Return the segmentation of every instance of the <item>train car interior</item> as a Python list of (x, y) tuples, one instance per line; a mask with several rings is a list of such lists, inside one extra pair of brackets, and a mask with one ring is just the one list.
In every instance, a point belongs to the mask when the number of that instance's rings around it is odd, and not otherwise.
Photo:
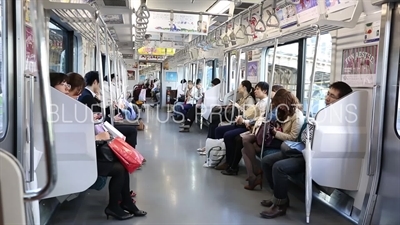
[(113, 0), (0, 0), (0, 224), (37, 225), (100, 224), (322, 224), (392, 225), (400, 223), (400, 0)]

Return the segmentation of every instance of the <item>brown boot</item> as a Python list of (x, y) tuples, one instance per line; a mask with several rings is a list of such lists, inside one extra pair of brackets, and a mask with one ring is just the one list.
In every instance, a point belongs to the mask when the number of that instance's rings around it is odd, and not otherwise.
[(229, 164), (226, 163), (222, 163), (224, 164), (221, 164), (214, 168), (217, 170), (225, 170), (229, 168)]
[(274, 204), (266, 210), (260, 213), (260, 215), (264, 218), (270, 219), (285, 215), (286, 213), (287, 208), (287, 204), (283, 205), (276, 205)]
[[(262, 206), (267, 207), (271, 207), (273, 204), (274, 203), (270, 200), (262, 200), (261, 203)], [(290, 207), (290, 202), (288, 198), (287, 204), (286, 202), (287, 207)]]

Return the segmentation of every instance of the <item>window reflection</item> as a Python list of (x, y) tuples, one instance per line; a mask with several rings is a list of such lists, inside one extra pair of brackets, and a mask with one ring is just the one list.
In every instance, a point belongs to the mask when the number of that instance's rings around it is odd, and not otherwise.
[[(329, 88), (330, 82), (331, 60), (332, 54), (331, 56), (332, 47), (331, 38), (331, 34), (320, 35), (317, 57), (315, 77), (313, 88), (312, 98), (311, 103), (311, 116), (315, 116), (316, 113), (325, 106), (325, 97)], [(312, 71), (312, 67), (315, 48), (316, 37), (312, 37), (307, 39), (306, 58), (306, 65), (305, 82), (304, 89), (305, 89), (303, 101), (304, 105), (303, 110), (306, 111), (307, 109), (309, 89), (311, 75)]]
[(213, 78), (214, 65), (214, 61), (212, 60), (206, 62), (206, 79), (207, 80), (203, 81), (203, 87), (207, 90), (212, 87), (211, 84), (211, 82)]
[(64, 44), (65, 31), (51, 22), (49, 22), (49, 66), (50, 71), (61, 72), (66, 73), (66, 52)]
[[(290, 91), (294, 94), (296, 94), (297, 79), (298, 49), (299, 45), (296, 41), (296, 43), (289, 44), (278, 47), (275, 60), (275, 65), (274, 84), (280, 84), (286, 89)], [(273, 55), (274, 49), (270, 47), (267, 52), (267, 57), (266, 57), (268, 64), (267, 68), (268, 68), (267, 76), (265, 80), (268, 82), (272, 73), (272, 69)]]

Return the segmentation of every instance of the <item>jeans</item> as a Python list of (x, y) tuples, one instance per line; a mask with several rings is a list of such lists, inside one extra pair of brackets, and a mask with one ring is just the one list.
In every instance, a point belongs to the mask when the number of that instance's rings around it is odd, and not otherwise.
[(270, 186), (273, 190), (274, 194), (274, 199), (283, 201), (287, 200), (288, 184), (288, 176), (304, 172), (305, 170), (305, 161), (303, 157), (289, 157), (285, 156), (281, 151), (276, 153), (265, 156), (262, 160), (262, 165), (265, 176)]
[(218, 139), (224, 138), (224, 141), (226, 149), (227, 155), (228, 153), (228, 152), (236, 150), (235, 149), (235, 137), (241, 134), (242, 133), (247, 131), (247, 128), (242, 127), (238, 127), (234, 125), (229, 125), (225, 126), (222, 126), (218, 127), (215, 131), (215, 138)]

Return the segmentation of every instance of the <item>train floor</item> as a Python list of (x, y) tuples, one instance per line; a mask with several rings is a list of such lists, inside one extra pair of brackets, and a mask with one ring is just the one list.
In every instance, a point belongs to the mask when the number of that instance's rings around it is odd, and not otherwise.
[[(285, 216), (267, 220), (260, 217), (259, 213), (265, 209), (260, 204), (260, 200), (271, 198), (271, 192), (266, 189), (250, 191), (244, 189), (246, 174), (245, 169), (241, 168), (238, 176), (225, 176), (213, 169), (202, 167), (205, 158), (197, 153), (196, 149), (203, 146), (205, 141), (207, 128), (200, 130), (197, 125), (193, 125), (190, 133), (179, 133), (179, 125), (168, 119), (169, 117), (165, 111), (157, 113), (157, 108), (147, 110), (143, 116), (146, 127), (145, 131), (138, 131), (138, 144), (137, 148), (146, 158), (147, 162), (142, 168), (131, 175), (131, 188), (138, 194), (135, 198), (139, 208), (148, 212), (148, 216), (122, 221), (118, 221), (113, 219), (107, 220), (104, 211), (108, 198), (107, 186), (100, 191), (90, 190), (80, 194), (76, 199), (61, 204), (58, 208), (48, 224), (60, 225), (73, 224), (87, 225), (108, 224), (146, 224), (150, 225), (167, 224), (176, 225), (183, 224), (263, 224), (278, 225), (305, 224), (304, 190), (291, 183), (289, 196), (291, 206)], [(340, 225), (352, 224), (333, 210), (314, 199), (312, 207), (310, 224)]]

